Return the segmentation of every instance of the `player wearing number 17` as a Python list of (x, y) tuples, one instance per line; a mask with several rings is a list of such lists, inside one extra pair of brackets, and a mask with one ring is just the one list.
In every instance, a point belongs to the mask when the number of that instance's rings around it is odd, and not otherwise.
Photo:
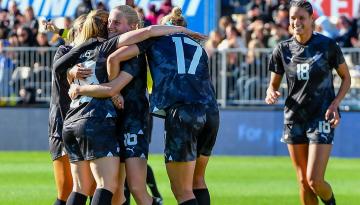
[[(271, 104), (276, 103), (280, 95), (279, 89), (282, 77), (285, 73), (288, 86), (288, 95), (285, 102), (284, 117), (284, 132), (282, 141), (288, 144), (289, 153), (297, 174), (297, 179), (299, 184), (300, 198), (303, 205), (313, 205), (318, 204), (318, 196), (326, 205), (335, 205), (335, 200), (331, 185), (324, 180), (325, 171), (332, 147), (334, 134), (334, 128), (339, 124), (340, 120), (338, 109), (340, 102), (344, 97), (350, 86), (350, 75), (342, 53), (336, 42), (320, 34), (313, 32), (313, 10), (311, 4), (306, 1), (303, 0), (299, 1), (291, 1), (289, 14), (290, 20), (290, 28), (293, 34), (292, 38), (280, 43), (274, 50), (269, 65), (269, 70), (272, 72), (269, 86), (267, 90), (266, 103)], [(333, 67), (341, 78), (341, 86), (336, 96), (333, 85), (333, 77), (332, 73)]]

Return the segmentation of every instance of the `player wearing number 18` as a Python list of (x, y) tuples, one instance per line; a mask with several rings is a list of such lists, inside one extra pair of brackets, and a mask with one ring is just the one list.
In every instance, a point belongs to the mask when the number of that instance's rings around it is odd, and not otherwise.
[[(269, 69), (272, 73), (265, 101), (269, 104), (275, 104), (280, 94), (279, 89), (282, 77), (285, 73), (288, 86), (288, 95), (285, 102), (284, 117), (284, 133), (281, 140), (287, 144), (291, 159), (296, 170), (300, 191), (300, 198), (303, 205), (313, 205), (318, 204), (318, 196), (326, 205), (335, 205), (335, 200), (331, 186), (324, 179), (325, 171), (332, 147), (334, 134), (334, 128), (340, 123), (340, 118), (338, 108), (341, 101), (350, 87), (350, 75), (342, 53), (336, 42), (320, 34), (313, 32), (313, 10), (311, 4), (306, 1), (303, 0), (299, 1), (291, 1), (289, 14), (290, 18), (290, 28), (293, 34), (292, 38), (280, 43), (274, 50), (269, 65)], [(341, 79), (341, 85), (337, 95), (335, 95), (333, 83), (333, 78), (332, 71), (334, 67)]]

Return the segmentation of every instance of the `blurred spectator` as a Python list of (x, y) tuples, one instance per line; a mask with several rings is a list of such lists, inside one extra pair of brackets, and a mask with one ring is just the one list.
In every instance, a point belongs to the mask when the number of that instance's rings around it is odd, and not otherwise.
[(234, 7), (233, 8), (233, 12), (231, 13), (242, 14), (246, 14), (246, 8), (247, 4), (251, 2), (251, 0), (230, 0), (229, 2), (230, 6)]
[(139, 7), (136, 7), (134, 8), (137, 13), (140, 20), (140, 28), (150, 26), (151, 24), (145, 17), (145, 15), (143, 9)]
[(35, 17), (33, 9), (30, 5), (29, 7), (26, 8), (24, 13), (25, 19), (25, 26), (30, 28), (32, 31), (33, 35), (37, 35), (39, 26), (38, 20)]
[(270, 38), (268, 39), (267, 46), (270, 48), (275, 48), (277, 44), (289, 38), (289, 36), (287, 30), (282, 27), (282, 26), (274, 24), (272, 24), (271, 27)]
[(279, 10), (273, 11), (275, 12), (274, 23), (287, 30), (289, 26), (289, 11), (286, 7), (285, 5), (280, 5), (278, 9)]
[(340, 16), (337, 23), (337, 27), (339, 31), (339, 35), (336, 39), (340, 47), (352, 47), (351, 40), (351, 38), (356, 36), (356, 34), (353, 28), (350, 20), (345, 16)]
[(30, 28), (28, 27), (23, 26), (19, 28), (18, 28), (16, 32), (18, 38), (19, 44), (19, 46), (24, 47), (31, 47), (36, 45), (33, 34)]
[(37, 34), (36, 37), (37, 45), (40, 47), (49, 47), (48, 38), (47, 39), (47, 34), (43, 32), (41, 32)]
[(237, 30), (234, 25), (231, 24), (226, 27), (226, 38), (218, 45), (218, 49), (221, 50), (227, 49), (230, 48), (245, 48), (245, 44), (243, 40), (240, 36)]
[(3, 49), (5, 46), (5, 40), (0, 40), (0, 98), (1, 96), (6, 97), (10, 97), (13, 92), (11, 87), (9, 83), (11, 79), (12, 74), (15, 67), (15, 66), (12, 61), (6, 54), (3, 50)]
[(92, 5), (91, 0), (82, 0), (82, 2), (77, 6), (75, 14), (75, 18), (79, 17), (80, 15), (89, 13), (93, 9)]
[(96, 9), (101, 10), (109, 11), (108, 10), (108, 9), (106, 5), (101, 1), (96, 4)]
[(156, 11), (156, 6), (154, 4), (150, 4), (148, 8), (148, 14), (146, 16), (146, 20), (150, 22), (151, 25), (153, 25), (157, 24), (158, 15)]
[(232, 20), (230, 16), (223, 16), (219, 19), (218, 26), (218, 30), (220, 33), (223, 40), (225, 37), (225, 31), (228, 25), (231, 24), (232, 24)]
[(265, 23), (266, 22), (272, 21), (272, 10), (270, 5), (266, 4), (266, 1), (264, 0), (252, 0), (247, 6), (248, 13), (248, 18), (252, 21), (254, 21), (258, 19), (262, 19)]
[(262, 20), (258, 19), (250, 25), (249, 24), (249, 28), (251, 32), (250, 40), (248, 41), (250, 44), (250, 41), (255, 39), (259, 40), (262, 44), (262, 45), (266, 46), (267, 45), (267, 41), (269, 37), (270, 31), (269, 32), (270, 27), (268, 23), (266, 24), (264, 24), (264, 22)]
[(9, 46), (12, 47), (18, 47), (20, 43), (19, 42), (17, 35), (15, 32), (11, 32), (8, 34), (8, 38)]
[(315, 21), (315, 31), (320, 33), (330, 38), (334, 39), (339, 35), (338, 31), (335, 26), (330, 21), (328, 17), (324, 16), (319, 16)]
[(10, 1), (8, 5), (8, 13), (9, 27), (11, 28), (15, 27), (16, 24), (19, 24), (19, 19), (18, 21), (17, 17), (22, 14), (21, 13), (17, 6), (17, 5), (16, 1)]
[(222, 40), (220, 32), (216, 30), (210, 32), (209, 38), (206, 42), (204, 48), (209, 58), (210, 57), (211, 57), (216, 50), (218, 46), (221, 42)]
[(160, 5), (160, 9), (158, 10), (157, 23), (158, 24), (160, 24), (160, 22), (162, 18), (170, 13), (173, 7), (171, 0), (163, 0), (162, 4)]

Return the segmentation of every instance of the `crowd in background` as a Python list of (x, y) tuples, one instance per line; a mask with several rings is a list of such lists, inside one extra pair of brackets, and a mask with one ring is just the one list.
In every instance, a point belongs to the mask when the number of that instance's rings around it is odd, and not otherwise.
[[(289, 21), (289, 0), (280, 0), (276, 1), (266, 0), (231, 0), (227, 2), (228, 6), (223, 11), (224, 15), (219, 19), (217, 29), (211, 31), (209, 40), (205, 46), (210, 56), (215, 49), (240, 48), (246, 48), (250, 49), (257, 48), (273, 48), (281, 41), (290, 38)], [(336, 40), (341, 47), (360, 47), (360, 19), (354, 18), (350, 18), (346, 16), (333, 17), (328, 17), (321, 15), (320, 17), (316, 16), (315, 25), (315, 31), (325, 35)]]

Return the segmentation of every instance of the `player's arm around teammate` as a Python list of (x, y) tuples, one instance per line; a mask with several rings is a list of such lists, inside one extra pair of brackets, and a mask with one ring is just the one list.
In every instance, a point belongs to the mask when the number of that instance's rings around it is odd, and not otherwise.
[[(275, 104), (280, 96), (279, 89), (282, 77), (285, 72), (288, 84), (288, 95), (285, 102), (284, 123), (284, 132), (282, 141), (288, 144), (288, 149), (297, 175), (301, 203), (305, 205), (314, 205), (318, 204), (318, 195), (325, 205), (335, 205), (335, 198), (330, 184), (324, 180), (327, 163), (329, 159), (334, 137), (334, 128), (340, 123), (340, 117), (338, 112), (338, 108), (341, 101), (350, 87), (351, 82), (349, 72), (342, 53), (335, 41), (319, 34), (313, 32), (313, 12), (311, 4), (306, 1), (292, 1), (290, 4), (290, 27), (293, 31), (293, 37), (286, 41), (280, 43), (274, 50), (269, 65), (269, 70), (272, 71), (270, 83), (267, 90), (266, 103), (271, 104)], [(334, 67), (341, 79), (341, 83), (340, 88), (336, 96), (333, 88), (332, 71)]]

